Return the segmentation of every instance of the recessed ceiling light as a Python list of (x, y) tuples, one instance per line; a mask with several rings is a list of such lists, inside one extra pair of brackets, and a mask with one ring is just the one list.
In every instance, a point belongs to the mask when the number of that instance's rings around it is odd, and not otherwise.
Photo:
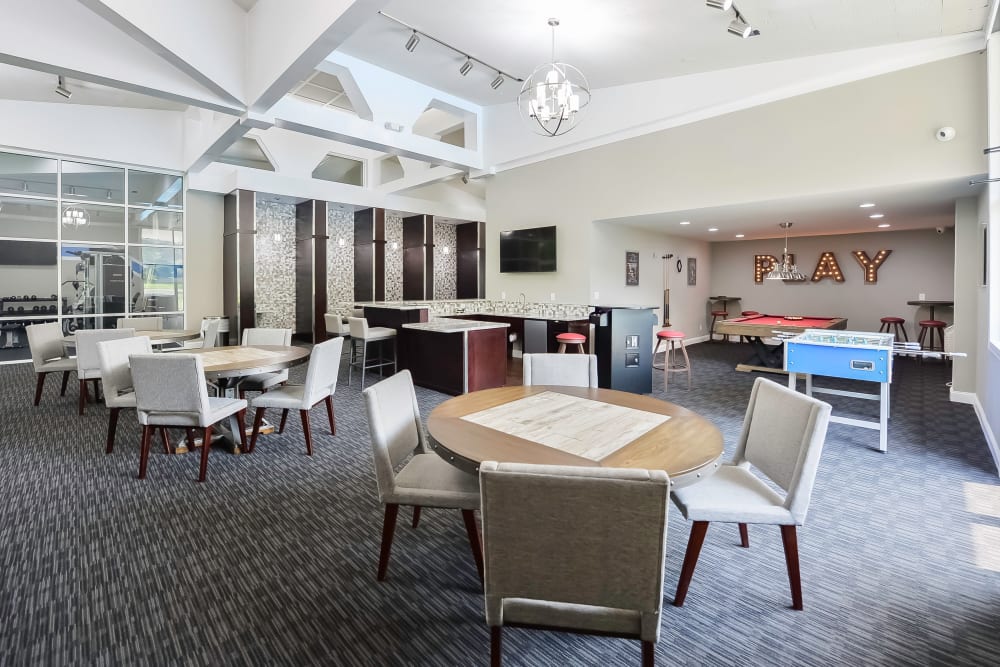
[(691, 224), (690, 221), (682, 221), (678, 223), (681, 225), (689, 225)]
[(867, 203), (867, 202), (859, 205), (860, 208), (870, 208), (875, 206), (875, 203)]
[(743, 238), (746, 236), (743, 234), (736, 234), (735, 237), (738, 238)]
[(891, 225), (888, 223), (882, 223), (877, 225), (878, 228), (889, 228)]
[(872, 219), (880, 219), (884, 217), (884, 214), (880, 213), (874, 213), (876, 214), (871, 214), (869, 217)]
[(707, 231), (712, 232), (717, 232), (719, 228), (713, 227), (707, 229)]

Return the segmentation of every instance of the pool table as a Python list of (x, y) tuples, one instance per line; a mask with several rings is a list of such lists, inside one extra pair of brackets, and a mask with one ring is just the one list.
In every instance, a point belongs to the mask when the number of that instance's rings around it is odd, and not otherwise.
[(783, 359), (784, 347), (783, 343), (771, 346), (764, 343), (763, 338), (774, 336), (776, 332), (791, 334), (797, 334), (807, 329), (846, 329), (847, 318), (775, 315), (764, 314), (754, 316), (733, 318), (717, 322), (715, 326), (715, 333), (743, 336), (749, 340), (754, 353), (752, 357), (742, 364), (737, 365), (736, 369), (745, 372), (754, 371), (783, 372)]

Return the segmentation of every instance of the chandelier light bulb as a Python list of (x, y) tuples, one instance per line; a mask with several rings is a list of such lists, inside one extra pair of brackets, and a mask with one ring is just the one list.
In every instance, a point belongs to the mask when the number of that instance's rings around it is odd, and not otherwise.
[(556, 136), (566, 133), (575, 126), (581, 111), (590, 101), (590, 90), (588, 82), (580, 70), (570, 64), (557, 62), (555, 56), (555, 29), (559, 24), (559, 20), (552, 18), (547, 21), (552, 30), (552, 58), (550, 63), (537, 67), (523, 84), (517, 99), (518, 109), (524, 119), (535, 132), (544, 136)]

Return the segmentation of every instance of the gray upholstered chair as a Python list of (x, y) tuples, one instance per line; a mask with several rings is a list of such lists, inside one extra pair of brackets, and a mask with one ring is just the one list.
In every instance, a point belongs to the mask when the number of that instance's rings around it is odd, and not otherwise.
[(348, 336), (350, 332), (349, 326), (338, 313), (326, 313), (324, 317), (325, 321), (325, 327), (328, 334), (332, 336)]
[(480, 579), (483, 575), (481, 543), (474, 513), (480, 506), (478, 481), (475, 476), (462, 472), (428, 449), (410, 373), (405, 370), (370, 387), (363, 392), (368, 418), (379, 499), (385, 507), (377, 580), (382, 581), (386, 576), (399, 505), (414, 506), (413, 527), (418, 525), (421, 506), (461, 510)]
[[(241, 346), (265, 345), (286, 346), (291, 345), (292, 329), (270, 328), (248, 328), (243, 330)], [(288, 381), (289, 373), (287, 369), (281, 371), (257, 374), (246, 377), (239, 384), (239, 397), (244, 399), (246, 391), (254, 391), (261, 392)]]
[(309, 417), (310, 410), (321, 401), (325, 402), (330, 426), (331, 435), (336, 435), (334, 410), (332, 399), (337, 383), (343, 342), (343, 338), (336, 338), (315, 345), (312, 349), (304, 383), (303, 385), (287, 385), (273, 389), (252, 399), (251, 406), (256, 410), (248, 454), (253, 452), (266, 409), (271, 408), (283, 409), (282, 416), (279, 428), (279, 433), (283, 432), (289, 410), (296, 409), (300, 411), (306, 445), (307, 455), (312, 456), (312, 441)]
[[(397, 350), (396, 330), (389, 327), (369, 327), (366, 318), (348, 317), (351, 343), (351, 351), (349, 363), (349, 386), (354, 366), (358, 366), (361, 377), (361, 389), (364, 391), (365, 371), (392, 365), (394, 374), (396, 370)], [(368, 352), (369, 343), (377, 343), (379, 347), (379, 355), (369, 363)], [(385, 357), (384, 343), (391, 340), (393, 347), (391, 360)], [(360, 349), (360, 362), (358, 359)]]
[[(780, 526), (794, 609), (802, 610), (802, 602), (796, 526), (804, 524), (831, 411), (829, 404), (763, 378), (757, 378), (753, 386), (740, 437), (732, 461), (719, 467), (713, 475), (693, 485), (675, 490), (671, 496), (685, 518), (693, 522), (674, 602), (675, 606), (682, 606), (710, 522), (738, 523), (742, 546), (749, 547), (747, 524), (764, 524)], [(784, 497), (749, 469), (751, 465), (784, 491)]]
[(30, 325), (25, 328), (34, 369), (37, 375), (36, 390), (34, 400), (35, 407), (39, 404), (43, 389), (45, 377), (52, 372), (63, 372), (60, 396), (64, 396), (70, 372), (75, 372), (77, 368), (76, 360), (66, 355), (61, 326), (55, 322), (41, 324)]
[(186, 349), (195, 349), (214, 348), (218, 345), (219, 329), (221, 323), (221, 319), (203, 319), (200, 328), (200, 337), (196, 340), (185, 342), (183, 346)]
[(98, 361), (103, 385), (105, 403), (109, 410), (109, 420), (106, 453), (112, 453), (119, 414), (122, 408), (136, 408), (136, 402), (129, 362), (130, 354), (149, 354), (153, 352), (149, 337), (145, 336), (134, 336), (128, 338), (105, 340), (96, 344)]
[(243, 424), (247, 403), (243, 399), (209, 398), (204, 375), (203, 361), (200, 356), (178, 353), (130, 355), (130, 363), (139, 422), (143, 427), (139, 479), (145, 479), (149, 452), (153, 431), (158, 427), (181, 427), (186, 429), (199, 428), (204, 430), (198, 482), (205, 481), (213, 425), (232, 415), (238, 415), (238, 428), (241, 445), (245, 450), (246, 440)]
[(144, 317), (118, 318), (116, 327), (120, 329), (127, 328), (131, 328), (138, 331), (157, 331), (163, 329), (164, 319), (162, 316), (146, 316)]
[(543, 353), (539, 354), (524, 354), (522, 358), (523, 370), (523, 385), (557, 385), (598, 388), (597, 359), (595, 355), (570, 354), (556, 354)]
[(77, 361), (77, 371), (79, 382), (79, 414), (83, 416), (88, 396), (87, 381), (93, 382), (95, 401), (99, 395), (97, 384), (102, 378), (97, 345), (103, 341), (115, 340), (134, 337), (135, 330), (130, 328), (111, 329), (77, 330), (75, 334)]
[(669, 481), (664, 471), (483, 462), (480, 467), (485, 578), (484, 583), (486, 621), (490, 628), (492, 665), (501, 665), (502, 627), (515, 626), (588, 633), (641, 639), (643, 665), (653, 665), (655, 643), (659, 637), (662, 602)]

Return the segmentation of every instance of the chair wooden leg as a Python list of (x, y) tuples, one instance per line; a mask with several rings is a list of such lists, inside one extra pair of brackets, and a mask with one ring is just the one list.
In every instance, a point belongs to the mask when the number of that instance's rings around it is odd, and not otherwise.
[(209, 451), (210, 450), (211, 438), (213, 428), (210, 424), (204, 430), (198, 482), (204, 482), (206, 477)]
[(417, 505), (418, 506), (413, 506), (412, 527), (415, 530), (418, 526), (421, 514), (421, 506)]
[(281, 434), (283, 433), (285, 426), (289, 410), (287, 409), (283, 409), (281, 419), (279, 425), (278, 433)]
[(502, 626), (491, 626), (491, 667), (501, 667), (502, 663)]
[(78, 414), (82, 416), (85, 412), (85, 406), (87, 399), (88, 392), (87, 387), (86, 380), (81, 379), (79, 382), (79, 399)]
[(138, 477), (141, 480), (145, 479), (146, 475), (152, 433), (155, 427), (144, 424), (141, 441), (139, 474)]
[(683, 605), (705, 537), (710, 522), (704, 521), (693, 521), (683, 564), (675, 595), (673, 605), (679, 607)]
[(782, 525), (781, 528), (782, 539), (792, 596), (793, 602), (792, 608), (795, 610), (803, 610), (798, 551), (796, 525)]
[(64, 371), (63, 374), (60, 392), (60, 396), (65, 396), (66, 391), (68, 383), (70, 371)]
[[(34, 406), (38, 406), (40, 402), (41, 397), (43, 390), (44, 383), (47, 373), (37, 373), (37, 378), (35, 395), (34, 400)], [(68, 373), (64, 373), (64, 386), (65, 384), (65, 378), (68, 377)]]
[(643, 667), (654, 667), (655, 661), (655, 642), (643, 640), (642, 643), (642, 663)]
[(741, 546), (744, 548), (749, 548), (748, 527), (746, 523), (739, 523), (739, 530), (741, 541)]
[(312, 457), (312, 442), (309, 415), (309, 410), (300, 410), (301, 419), (305, 438), (307, 455)]
[(247, 452), (247, 439), (245, 427), (246, 411), (245, 409), (239, 411), (236, 416), (237, 424), (239, 428), (239, 433), (240, 451)]
[(385, 504), (385, 510), (383, 528), (378, 569), (377, 580), (384, 581), (387, 572), (394, 532), (399, 506), (396, 504)]
[(474, 510), (464, 509), (462, 513), (470, 544), (476, 564), (479, 578), (482, 583), (484, 576), (483, 555), (481, 539), (475, 516)]
[(114, 444), (117, 424), (120, 408), (111, 408), (109, 414), (109, 421), (106, 448), (106, 454), (112, 453)]
[(326, 406), (330, 428), (331, 435), (336, 435), (336, 430), (334, 410), (332, 396), (327, 396), (325, 399)]
[(161, 427), (160, 430), (161, 438), (165, 454), (170, 454), (171, 452), (169, 441), (168, 433), (166, 427)]
[(249, 453), (253, 453), (259, 433), (260, 429), (266, 409), (263, 407), (259, 407), (256, 409), (250, 442), (247, 451)]

